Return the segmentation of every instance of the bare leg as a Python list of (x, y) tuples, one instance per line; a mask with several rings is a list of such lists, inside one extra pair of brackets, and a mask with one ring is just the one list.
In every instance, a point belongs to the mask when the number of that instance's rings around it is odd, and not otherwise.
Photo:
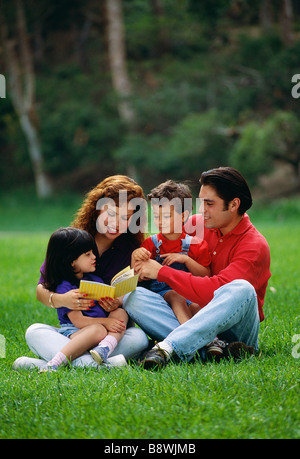
[(96, 361), (99, 366), (102, 363), (107, 360), (108, 356), (113, 352), (124, 335), (126, 330), (126, 325), (128, 320), (128, 316), (125, 310), (120, 307), (109, 314), (109, 318), (112, 318), (124, 321), (124, 330), (121, 332), (109, 332), (105, 338), (99, 342), (98, 346), (90, 350), (90, 353), (95, 361)]
[(107, 330), (103, 325), (99, 324), (93, 324), (85, 327), (77, 331), (70, 336), (70, 341), (60, 350), (67, 358), (70, 361), (74, 360), (88, 350), (92, 348), (105, 338), (107, 334)]
[(121, 340), (124, 335), (126, 330), (126, 326), (128, 321), (128, 316), (127, 312), (123, 309), (122, 308), (118, 308), (110, 313), (109, 316), (109, 317), (121, 320), (124, 322), (125, 328), (123, 332), (119, 333), (115, 333), (109, 332), (108, 334), (115, 337), (119, 343), (120, 339)]
[(192, 313), (187, 305), (186, 300), (183, 296), (179, 295), (176, 291), (170, 290), (164, 295), (164, 298), (170, 305), (180, 324), (182, 324), (187, 321), (192, 317)]
[(199, 312), (201, 308), (200, 308), (199, 304), (195, 303), (191, 303), (189, 306), (189, 308), (191, 312), (192, 316), (193, 316), (198, 312)]

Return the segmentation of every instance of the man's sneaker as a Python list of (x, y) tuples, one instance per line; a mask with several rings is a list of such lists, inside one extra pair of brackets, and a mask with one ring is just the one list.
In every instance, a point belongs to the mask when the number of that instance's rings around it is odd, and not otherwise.
[(224, 357), (224, 352), (227, 345), (229, 344), (217, 338), (214, 339), (214, 340), (206, 345), (206, 356), (208, 360), (214, 360), (218, 362), (220, 361), (220, 359)]
[(160, 348), (156, 347), (146, 353), (145, 357), (142, 361), (140, 365), (145, 369), (149, 370), (162, 368), (167, 365), (168, 362), (170, 358), (170, 355), (164, 350)]
[(229, 359), (233, 358), (234, 362), (242, 359), (248, 356), (253, 355), (255, 354), (255, 350), (254, 347), (246, 345), (245, 343), (241, 342), (231, 342), (224, 350), (224, 356), (228, 359)]

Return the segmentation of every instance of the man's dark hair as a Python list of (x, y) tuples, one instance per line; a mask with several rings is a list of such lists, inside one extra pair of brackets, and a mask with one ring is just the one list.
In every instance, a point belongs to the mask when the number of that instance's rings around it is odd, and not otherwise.
[(205, 186), (209, 185), (215, 189), (218, 196), (225, 201), (226, 208), (228, 208), (229, 202), (236, 198), (240, 198), (240, 206), (238, 212), (242, 216), (252, 205), (252, 198), (250, 190), (246, 181), (239, 171), (231, 167), (221, 167), (209, 170), (202, 173), (200, 179), (200, 183)]

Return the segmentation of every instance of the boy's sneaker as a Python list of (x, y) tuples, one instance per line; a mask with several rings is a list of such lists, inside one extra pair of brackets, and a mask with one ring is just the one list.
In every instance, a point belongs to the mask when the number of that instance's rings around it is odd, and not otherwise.
[(218, 362), (220, 361), (220, 359), (224, 357), (224, 353), (225, 349), (228, 345), (229, 344), (217, 338), (214, 339), (214, 340), (206, 345), (206, 356), (208, 360), (214, 360)]
[(234, 358), (233, 359), (234, 361), (238, 361), (251, 355), (255, 355), (255, 351), (254, 347), (246, 345), (245, 343), (241, 342), (233, 342), (227, 345), (224, 351), (224, 356), (228, 359)]
[(206, 346), (206, 355), (209, 360), (214, 360), (218, 362), (223, 358), (230, 360), (231, 358), (235, 361), (240, 360), (248, 356), (255, 354), (255, 349), (251, 346), (249, 346), (242, 342), (238, 342), (227, 343), (217, 338)]

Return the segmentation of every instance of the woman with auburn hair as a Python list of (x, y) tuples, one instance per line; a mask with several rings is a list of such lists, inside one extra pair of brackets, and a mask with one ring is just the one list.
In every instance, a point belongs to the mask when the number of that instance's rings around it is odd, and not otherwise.
[[(129, 202), (135, 198), (139, 198), (145, 202), (145, 199), (142, 188), (132, 179), (123, 175), (114, 175), (116, 176), (111, 176), (105, 179), (89, 192), (82, 206), (78, 211), (73, 222), (72, 226), (88, 231), (94, 238), (97, 232), (96, 224), (99, 213), (99, 201), (106, 198), (107, 200), (112, 199), (118, 207), (120, 203), (120, 194), (122, 202), (122, 196), (126, 195), (126, 201)], [(140, 231), (132, 238), (135, 239), (139, 247), (144, 238), (144, 233)], [(143, 229), (143, 222), (141, 222), (141, 229)], [(131, 233), (129, 226), (128, 232)]]
[[(139, 247), (144, 237), (143, 225), (146, 217), (146, 201), (141, 187), (132, 179), (123, 175), (115, 175), (105, 179), (88, 193), (71, 226), (88, 231), (94, 237), (98, 251), (95, 274), (103, 279), (105, 283), (109, 284), (113, 276), (130, 264), (132, 251)], [(58, 333), (58, 328), (43, 324), (33, 324), (27, 329), (25, 337), (29, 347), (40, 359), (21, 357), (14, 362), (14, 368), (28, 368), (35, 367), (44, 368), (46, 364), (67, 342), (68, 338)], [(93, 307), (94, 301), (86, 298), (76, 289), (63, 293), (52, 292), (43, 287), (44, 275), (44, 263), (41, 268), (41, 276), (37, 288), (37, 299), (46, 306), (54, 308), (66, 307), (70, 309), (84, 311)], [(137, 356), (147, 348), (149, 341), (146, 335), (141, 329), (131, 326), (126, 331), (111, 357), (122, 353), (126, 359)], [(110, 312), (122, 305), (122, 298), (112, 299), (106, 298), (99, 302), (103, 309)], [(95, 362), (88, 352), (72, 362), (72, 366), (96, 366)]]

